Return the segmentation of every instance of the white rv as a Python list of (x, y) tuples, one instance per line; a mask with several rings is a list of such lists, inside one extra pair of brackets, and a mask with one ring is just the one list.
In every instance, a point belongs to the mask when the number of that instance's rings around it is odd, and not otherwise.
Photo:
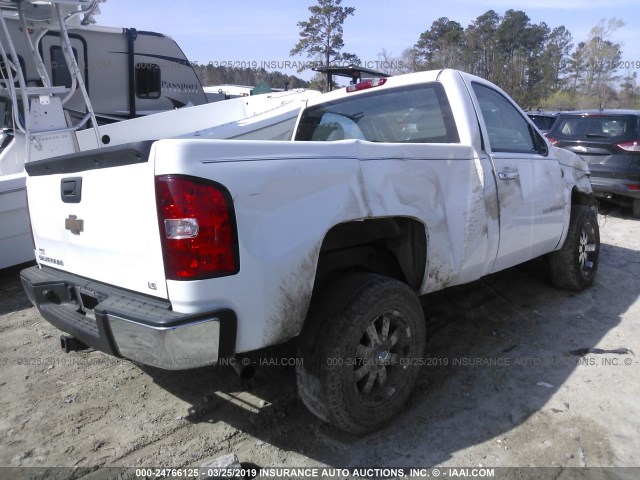
[[(98, 120), (121, 120), (187, 106), (207, 103), (206, 96), (198, 78), (191, 64), (175, 41), (164, 34), (133, 29), (109, 27), (89, 24), (95, 12), (88, 16), (86, 11), (75, 6), (66, 8), (66, 16), (80, 13), (68, 20), (70, 44)], [(53, 86), (72, 87), (73, 78), (65, 60), (61, 45), (59, 29), (45, 20), (51, 16), (49, 5), (24, 3), (27, 26), (32, 32), (30, 37), (41, 58), (41, 63)], [(12, 39), (28, 86), (42, 86), (42, 80), (36, 64), (32, 59), (28, 40), (21, 32), (22, 26), (17, 13), (4, 11), (7, 28)], [(80, 91), (76, 91), (65, 104), (65, 109), (74, 112), (82, 112), (85, 108)], [(97, 5), (98, 1), (87, 3)]]

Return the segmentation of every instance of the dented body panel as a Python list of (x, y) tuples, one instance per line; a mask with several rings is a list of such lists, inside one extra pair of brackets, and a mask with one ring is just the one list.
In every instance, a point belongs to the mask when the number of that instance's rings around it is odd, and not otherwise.
[(420, 293), (426, 293), (473, 280), (487, 273), (487, 258), (491, 250), (488, 234), (490, 222), (498, 222), (486, 214), (482, 171), (472, 148), (465, 146), (432, 146), (427, 153), (420, 145), (406, 145), (400, 151), (396, 146), (349, 140), (334, 143), (314, 142), (306, 145), (303, 159), (297, 142), (244, 142), (169, 140), (155, 143), (156, 175), (179, 173), (214, 178), (228, 188), (234, 200), (237, 222), (241, 269), (236, 276), (199, 282), (167, 281), (169, 298), (177, 311), (194, 312), (223, 307), (236, 310), (240, 319), (265, 318), (255, 322), (239, 322), (238, 339), (239, 352), (259, 348), (265, 342), (279, 341), (300, 332), (313, 287), (320, 246), (328, 231), (335, 225), (383, 217), (405, 217), (418, 220), (424, 225), (428, 240), (428, 262)]
[[(332, 229), (345, 223), (392, 218), (409, 219), (424, 228), (426, 254), (417, 293), (425, 294), (479, 279), (483, 276), (561, 248), (568, 229), (573, 189), (591, 195), (587, 166), (573, 153), (554, 148), (531, 132), (539, 151), (524, 153), (499, 151), (494, 130), (486, 125), (483, 115), (491, 115), (491, 108), (474, 96), (474, 85), (482, 85), (503, 96), (524, 119), (524, 129), (533, 124), (501, 90), (482, 79), (450, 70), (391, 77), (378, 91), (390, 93), (408, 85), (436, 83), (443, 85), (460, 141), (448, 143), (374, 142), (356, 138), (333, 141), (234, 141), (185, 138), (154, 141), (146, 166), (122, 166), (120, 175), (136, 175), (150, 197), (153, 178), (163, 175), (183, 175), (211, 180), (227, 188), (233, 203), (240, 266), (237, 274), (204, 280), (179, 281), (162, 278), (161, 232), (156, 219), (147, 220), (148, 238), (143, 244), (147, 262), (156, 266), (145, 279), (119, 281), (116, 267), (120, 259), (65, 259), (65, 265), (78, 265), (76, 274), (170, 302), (172, 312), (189, 315), (222, 310), (233, 311), (238, 319), (234, 350), (237, 354), (283, 342), (301, 333), (315, 285), (324, 240)], [(47, 248), (75, 255), (38, 235), (43, 220), (60, 179), (54, 176), (37, 181), (52, 184), (42, 192), (50, 198), (29, 194), (37, 246), (47, 243)], [(368, 94), (367, 90), (351, 93), (341, 90), (310, 99), (307, 108)], [(130, 216), (150, 213), (154, 200), (137, 201), (133, 196), (128, 207)], [(76, 173), (98, 190), (97, 180), (105, 171), (100, 169)], [(58, 205), (54, 210), (62, 219), (71, 211)], [(107, 206), (102, 206), (102, 218), (110, 219)], [(102, 225), (102, 233), (108, 236), (109, 225)]]

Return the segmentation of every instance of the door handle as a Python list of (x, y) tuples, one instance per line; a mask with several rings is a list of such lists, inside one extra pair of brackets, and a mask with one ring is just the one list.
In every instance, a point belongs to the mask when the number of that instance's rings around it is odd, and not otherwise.
[(518, 179), (519, 177), (519, 172), (509, 171), (499, 172), (498, 177), (502, 180), (509, 180)]

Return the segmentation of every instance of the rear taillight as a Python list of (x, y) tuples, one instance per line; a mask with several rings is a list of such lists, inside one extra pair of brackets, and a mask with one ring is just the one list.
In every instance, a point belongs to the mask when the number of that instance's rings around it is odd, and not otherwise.
[(223, 186), (215, 182), (192, 177), (177, 175), (156, 176), (156, 190), (158, 215), (166, 277), (173, 280), (190, 280), (203, 279), (236, 274), (239, 270), (238, 247), (234, 213), (230, 194)]
[(547, 133), (546, 137), (547, 139), (551, 144), (551, 145), (555, 145), (560, 141), (552, 137), (550, 137)]
[(620, 143), (616, 145), (619, 148), (625, 151), (630, 152), (640, 152), (640, 140), (634, 140), (636, 141), (632, 141)]

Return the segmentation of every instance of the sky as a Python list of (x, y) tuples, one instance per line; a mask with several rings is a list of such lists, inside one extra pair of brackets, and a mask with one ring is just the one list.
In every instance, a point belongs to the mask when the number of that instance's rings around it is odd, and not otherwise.
[[(295, 67), (287, 62), (303, 62), (308, 59), (303, 56), (291, 57), (289, 53), (299, 39), (298, 22), (309, 19), (308, 7), (317, 3), (313, 0), (179, 0), (109, 0), (100, 6), (101, 12), (97, 19), (99, 25), (128, 27), (164, 33), (174, 38), (181, 47), (189, 60), (203, 64), (210, 63), (240, 67), (255, 66), (296, 74)], [(355, 14), (344, 22), (344, 52), (354, 53), (370, 68), (376, 68), (380, 52), (384, 49), (393, 56), (399, 56), (404, 49), (414, 45), (422, 32), (428, 30), (433, 22), (441, 17), (448, 17), (465, 27), (491, 8), (501, 15), (509, 9), (522, 10), (530, 17), (532, 23), (544, 22), (552, 29), (563, 24), (571, 33), (575, 44), (586, 39), (591, 29), (600, 19), (619, 18), (627, 24), (613, 34), (612, 40), (622, 43), (622, 61), (640, 65), (640, 0), (392, 0), (343, 0), (342, 5), (355, 7)], [(308, 71), (297, 75), (307, 80), (311, 78), (312, 73)]]

